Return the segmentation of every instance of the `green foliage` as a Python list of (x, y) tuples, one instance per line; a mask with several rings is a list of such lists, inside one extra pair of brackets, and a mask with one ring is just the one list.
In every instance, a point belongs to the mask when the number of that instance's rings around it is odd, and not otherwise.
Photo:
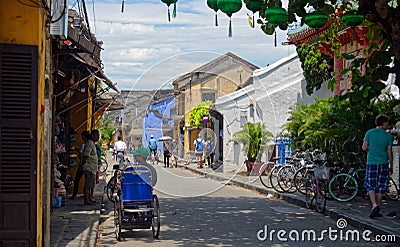
[[(382, 92), (386, 87), (384, 81), (387, 81), (390, 73), (395, 73), (394, 69), (391, 65), (393, 54), (393, 48), (388, 40), (383, 39), (380, 45), (374, 42), (371, 42), (369, 47), (367, 50), (361, 51), (357, 54), (342, 54), (342, 57), (347, 60), (351, 61), (350, 66), (342, 71), (342, 75), (348, 74), (351, 78), (352, 85), (351, 92), (343, 96), (345, 98), (349, 98), (353, 104), (368, 104), (375, 98), (382, 94)], [(374, 38), (379, 31), (376, 26), (370, 23), (368, 37)], [(364, 56), (368, 56), (368, 58), (362, 57)], [(364, 67), (363, 71), (360, 70)]]
[(194, 107), (191, 110), (189, 114), (189, 117), (188, 122), (190, 126), (199, 127), (203, 125), (203, 117), (209, 117), (210, 120), (209, 113), (209, 109), (212, 104), (212, 101), (204, 101)]
[(327, 55), (323, 55), (320, 51), (315, 49), (314, 46), (306, 45), (304, 44), (296, 49), (300, 60), (303, 71), (303, 75), (304, 75), (307, 82), (306, 87), (306, 91), (308, 95), (312, 94), (314, 90), (319, 90), (322, 84), (327, 80), (331, 79), (331, 73), (329, 63), (331, 63), (331, 59)]
[(100, 132), (100, 138), (99, 142), (102, 144), (106, 144), (107, 148), (109, 147), (111, 142), (113, 139), (113, 133), (121, 126), (114, 126), (114, 122), (109, 116), (105, 115), (103, 115), (103, 117), (96, 123), (96, 127)]
[(390, 117), (390, 124), (393, 124), (400, 119), (400, 115), (395, 110), (399, 108), (400, 102), (392, 97), (386, 95), (379, 99), (377, 98), (366, 105), (354, 104), (348, 99), (343, 99), (339, 97), (333, 97), (325, 99), (317, 99), (315, 103), (310, 105), (306, 105), (298, 104), (291, 108), (289, 121), (285, 126), (295, 148), (305, 149), (310, 148), (316, 148), (330, 154), (360, 152), (365, 132), (369, 129), (375, 127), (374, 120), (377, 114), (384, 114)]
[(252, 162), (259, 161), (261, 158), (262, 152), (267, 148), (269, 143), (273, 140), (273, 136), (271, 132), (267, 130), (265, 125), (261, 123), (251, 123), (249, 122), (244, 125), (240, 131), (236, 132), (230, 142), (235, 142), (243, 144), (243, 150), (246, 154), (248, 161)]

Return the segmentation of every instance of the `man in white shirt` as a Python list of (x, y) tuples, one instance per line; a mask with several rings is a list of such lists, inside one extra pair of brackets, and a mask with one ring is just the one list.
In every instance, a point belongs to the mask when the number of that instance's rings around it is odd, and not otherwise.
[(114, 148), (116, 154), (116, 158), (118, 161), (118, 156), (123, 157), (127, 148), (126, 144), (125, 143), (119, 135), (118, 137), (118, 141), (115, 143)]

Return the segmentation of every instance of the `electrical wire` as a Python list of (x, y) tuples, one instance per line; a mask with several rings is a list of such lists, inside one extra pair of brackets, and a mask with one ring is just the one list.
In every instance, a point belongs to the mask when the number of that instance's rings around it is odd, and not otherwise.
[[(62, 19), (65, 13), (66, 13), (66, 9), (68, 8), (67, 4), (67, 0), (64, 0), (64, 7), (62, 12), (59, 17), (55, 20), (53, 20), (54, 16), (55, 15), (51, 16), (50, 17), (50, 23), (55, 23)], [(51, 9), (53, 9), (52, 7), (54, 6), (51, 6)], [(55, 11), (52, 13), (55, 14)], [(57, 4), (59, 3), (57, 0)]]
[[(88, 69), (88, 70), (90, 73), (89, 75), (80, 80), (76, 83), (75, 82), (76, 86), (83, 82), (84, 81), (89, 78), (93, 75), (100, 71), (100, 69), (98, 69), (94, 72), (93, 72)], [(63, 94), (70, 89), (66, 89), (64, 90), (58, 94), (54, 96), (57, 97), (58, 97)]]
[(96, 20), (95, 11), (94, 0), (92, 0), (92, 6), (93, 16), (93, 20), (94, 32), (96, 35), (97, 30), (96, 25)]

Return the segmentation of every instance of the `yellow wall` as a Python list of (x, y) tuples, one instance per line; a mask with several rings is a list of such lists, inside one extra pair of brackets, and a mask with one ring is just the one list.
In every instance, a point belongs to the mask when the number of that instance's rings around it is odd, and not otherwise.
[[(42, 105), (44, 108), (44, 92), (45, 70), (46, 37), (45, 22), (42, 9), (23, 5), (15, 0), (0, 0), (0, 43), (16, 44), (31, 45), (38, 46), (39, 59), (38, 64), (38, 117), (37, 142), (38, 146), (37, 153), (37, 175), (38, 173), (37, 182), (37, 235), (36, 242), (37, 246), (41, 246), (42, 240), (42, 224), (43, 204), (42, 200), (43, 190), (43, 175), (44, 153), (40, 150), (44, 150), (44, 118), (42, 113), (41, 115)], [(29, 1), (21, 1), (31, 5), (37, 4), (41, 6), (41, 0), (33, 0)], [(52, 109), (44, 109), (48, 111)]]
[(194, 129), (188, 130), (190, 127), (188, 123), (190, 110), (197, 105), (202, 102), (202, 89), (214, 89), (216, 93), (215, 98), (231, 93), (237, 90), (239, 86), (246, 82), (252, 74), (252, 72), (249, 68), (245, 67), (241, 64), (237, 64), (230, 67), (230, 69), (224, 72), (219, 74), (214, 78), (211, 79), (192, 86), (191, 89), (186, 89), (184, 95), (184, 106), (185, 125), (186, 129), (184, 136), (184, 151), (185, 153), (190, 150), (194, 150), (193, 142), (197, 137), (200, 130), (198, 129)]

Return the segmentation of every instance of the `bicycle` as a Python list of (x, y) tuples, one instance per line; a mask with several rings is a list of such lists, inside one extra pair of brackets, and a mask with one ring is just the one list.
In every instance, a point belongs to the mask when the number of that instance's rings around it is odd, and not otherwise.
[[(113, 167), (114, 173), (113, 175), (108, 182), (105, 189), (106, 189), (107, 198), (112, 202), (114, 202), (114, 193), (118, 188), (118, 178), (125, 167), (126, 166), (125, 161), (125, 159), (120, 159), (118, 164), (114, 164)], [(128, 158), (127, 160), (126, 158), (126, 162), (129, 162)]]
[(148, 156), (148, 160), (154, 165), (156, 162), (157, 164), (157, 166), (159, 161), (158, 156), (158, 152), (156, 151), (152, 151), (150, 148), (150, 155)]
[(329, 176), (329, 167), (321, 166), (316, 166), (313, 168), (308, 170), (305, 181), (305, 185), (306, 205), (307, 208), (311, 208), (315, 199), (316, 211), (323, 213), (326, 207), (327, 193), (327, 183)]
[(104, 174), (107, 171), (108, 167), (108, 163), (106, 157), (103, 156), (100, 161), (99, 163), (100, 163), (99, 167), (98, 167), (100, 174)]
[[(332, 197), (336, 200), (342, 202), (346, 202), (351, 200), (355, 198), (357, 194), (361, 194), (363, 197), (367, 197), (367, 192), (363, 186), (362, 187), (366, 168), (364, 167), (352, 167), (348, 173), (341, 173), (336, 175), (330, 180), (329, 185), (329, 192)], [(398, 191), (398, 187), (394, 180), (389, 176), (388, 183), (388, 188), (385, 194), (390, 200), (398, 200), (399, 196)]]

